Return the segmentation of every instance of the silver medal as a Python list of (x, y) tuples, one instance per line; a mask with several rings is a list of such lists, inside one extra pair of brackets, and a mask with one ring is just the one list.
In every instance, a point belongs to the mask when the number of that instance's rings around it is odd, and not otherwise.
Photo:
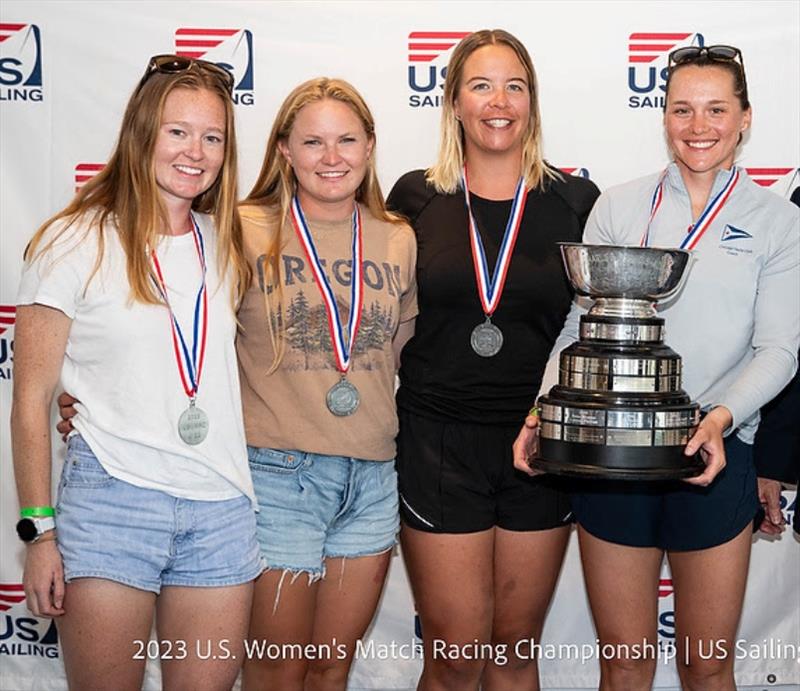
[(181, 439), (186, 443), (190, 445), (196, 445), (204, 441), (207, 436), (209, 428), (209, 422), (207, 414), (192, 401), (189, 406), (181, 415), (178, 421), (178, 432)]
[(503, 336), (501, 330), (496, 326), (487, 318), (485, 322), (476, 326), (472, 331), (470, 340), (471, 346), (475, 353), (482, 357), (493, 357), (501, 350), (503, 343)]
[(358, 407), (360, 402), (360, 396), (357, 388), (345, 379), (342, 379), (331, 387), (327, 393), (326, 400), (327, 407), (331, 413), (337, 416), (348, 416), (354, 413)]

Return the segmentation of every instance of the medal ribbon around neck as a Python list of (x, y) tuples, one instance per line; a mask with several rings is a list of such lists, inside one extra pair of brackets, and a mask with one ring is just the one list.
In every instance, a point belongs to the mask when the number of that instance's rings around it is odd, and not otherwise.
[(312, 237), (296, 194), (291, 205), (291, 219), (299, 240), (304, 249), (325, 306), (337, 370), (344, 375), (348, 370), (351, 362), (354, 344), (359, 329), (363, 306), (362, 221), (360, 209), (356, 203), (352, 218), (352, 262), (350, 298), (350, 313), (347, 328), (347, 339), (345, 343), (343, 327), (336, 299), (329, 281), (325, 274)]
[(480, 301), (484, 312), (487, 317), (491, 316), (498, 306), (503, 292), (508, 270), (521, 223), (527, 198), (527, 190), (524, 183), (524, 177), (520, 177), (515, 193), (492, 277), (490, 280), (487, 261), (481, 237), (471, 207), (467, 171), (465, 166), (462, 177), (470, 230), (470, 241), (474, 268)]
[(153, 280), (169, 311), (174, 352), (181, 380), (187, 396), (193, 401), (198, 392), (205, 356), (207, 335), (208, 313), (206, 279), (207, 269), (203, 237), (193, 216), (191, 230), (200, 262), (202, 274), (201, 284), (195, 300), (192, 334), (192, 347), (190, 352), (180, 325), (173, 311), (168, 297), (166, 284), (155, 249), (151, 250), (151, 256), (156, 275)]
[[(695, 224), (690, 227), (686, 236), (681, 244), (679, 249), (693, 250), (728, 200), (740, 178), (740, 170), (734, 166), (729, 177), (720, 191), (707, 205)], [(645, 247), (649, 246), (651, 225), (663, 199), (663, 191), (666, 175), (666, 171), (662, 174), (651, 201), (651, 211), (648, 223), (639, 245)]]

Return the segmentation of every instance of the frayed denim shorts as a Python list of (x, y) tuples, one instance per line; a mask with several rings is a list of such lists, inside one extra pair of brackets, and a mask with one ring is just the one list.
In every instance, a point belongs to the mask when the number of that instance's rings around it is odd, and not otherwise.
[(325, 558), (352, 558), (380, 554), (394, 547), (399, 527), (397, 481), (394, 461), (382, 462), (288, 450), (248, 447), (249, 460), (260, 511), (257, 515), (257, 536), (269, 569), (281, 569), (295, 574), (308, 573), (311, 580), (325, 576)]
[(70, 437), (58, 492), (56, 523), (58, 544), (63, 560), (66, 581), (82, 578), (101, 578), (158, 594), (163, 586), (219, 587), (236, 585), (252, 581), (262, 572), (263, 565), (255, 535), (255, 513), (249, 499), (244, 496), (222, 501), (203, 501), (178, 498), (160, 491), (138, 487), (109, 475), (80, 435)]

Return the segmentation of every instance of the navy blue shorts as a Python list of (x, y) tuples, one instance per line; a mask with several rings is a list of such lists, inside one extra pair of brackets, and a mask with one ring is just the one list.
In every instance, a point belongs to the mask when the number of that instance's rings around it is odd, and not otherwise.
[(637, 547), (655, 547), (670, 551), (684, 551), (708, 548), (723, 544), (736, 536), (752, 521), (759, 508), (756, 477), (751, 446), (739, 440), (734, 433), (725, 438), (726, 466), (709, 487), (693, 486), (681, 481), (650, 482), (628, 481), (580, 481), (573, 486), (572, 505), (577, 522), (592, 535), (608, 542)]

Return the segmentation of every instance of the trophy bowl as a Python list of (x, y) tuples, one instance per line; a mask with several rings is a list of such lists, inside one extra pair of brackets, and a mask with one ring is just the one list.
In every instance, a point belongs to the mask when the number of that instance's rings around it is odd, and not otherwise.
[(624, 298), (638, 300), (656, 301), (674, 293), (681, 286), (690, 255), (688, 250), (596, 245), (586, 245), (575, 243), (559, 243), (568, 278), (578, 294), (598, 298)]

